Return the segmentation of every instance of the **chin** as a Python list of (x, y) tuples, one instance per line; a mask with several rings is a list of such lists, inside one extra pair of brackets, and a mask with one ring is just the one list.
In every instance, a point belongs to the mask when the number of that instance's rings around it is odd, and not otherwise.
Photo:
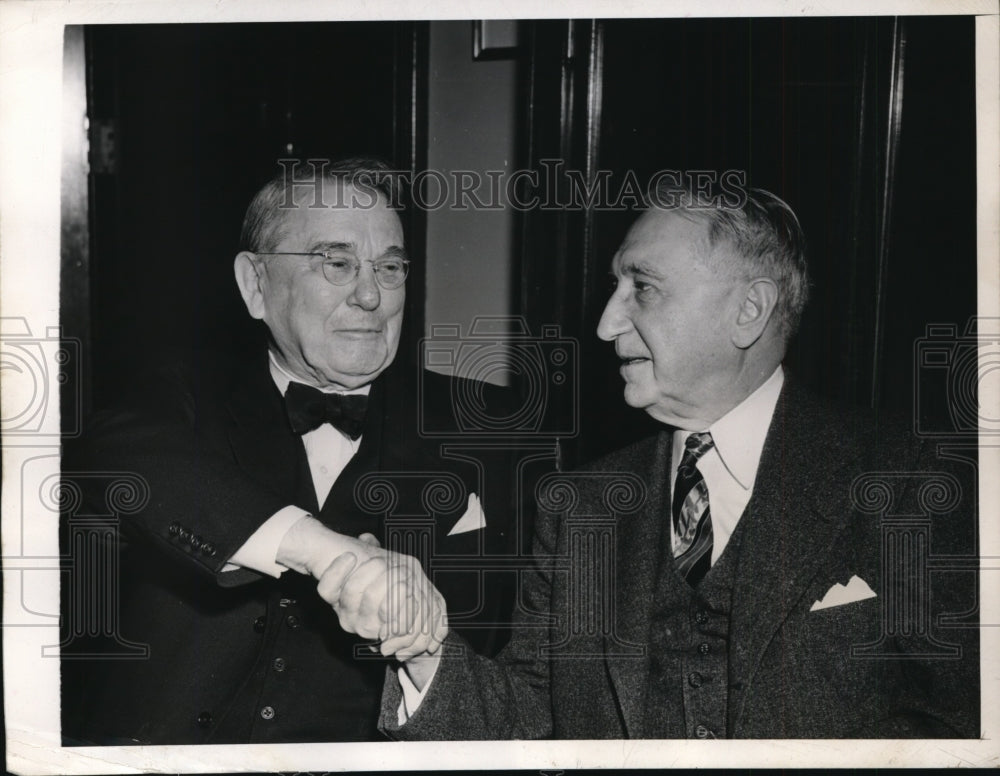
[(326, 354), (324, 362), (330, 372), (346, 376), (352, 376), (361, 379), (369, 375), (374, 376), (384, 368), (389, 362), (384, 349), (380, 347), (376, 349), (370, 347), (356, 350), (340, 348)]
[(624, 402), (631, 407), (639, 409), (643, 409), (649, 406), (649, 400), (641, 395), (639, 389), (630, 385), (626, 385), (624, 392)]
[(351, 368), (344, 370), (331, 370), (328, 374), (334, 377), (336, 381), (352, 388), (360, 387), (374, 380), (380, 372), (377, 370), (370, 371)]

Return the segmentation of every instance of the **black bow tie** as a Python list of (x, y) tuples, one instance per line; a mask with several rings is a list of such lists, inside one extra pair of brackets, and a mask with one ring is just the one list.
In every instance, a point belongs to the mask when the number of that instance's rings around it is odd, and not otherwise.
[(303, 434), (315, 429), (324, 423), (329, 423), (353, 440), (357, 440), (361, 436), (368, 396), (362, 395), (344, 395), (332, 393), (324, 393), (313, 387), (291, 381), (285, 394), (286, 411), (292, 428), (296, 433)]

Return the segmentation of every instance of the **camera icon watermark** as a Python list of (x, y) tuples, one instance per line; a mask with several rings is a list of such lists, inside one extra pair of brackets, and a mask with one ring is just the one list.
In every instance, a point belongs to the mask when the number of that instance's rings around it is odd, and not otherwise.
[(21, 317), (0, 318), (0, 370), (3, 386), (2, 416), (0, 422), (4, 445), (37, 444), (46, 442), (40, 437), (49, 437), (57, 445), (61, 436), (77, 436), (80, 432), (82, 404), (78, 389), (71, 395), (64, 395), (61, 408), (57, 396), (61, 385), (80, 386), (80, 341), (74, 338), (62, 337), (60, 327), (46, 327), (44, 338), (34, 336), (26, 318)]
[[(432, 325), (431, 336), (420, 340), (421, 365), (428, 370), (454, 377), (470, 378), (451, 382), (451, 418), (443, 417), (440, 412), (421, 411), (419, 432), (428, 437), (477, 435), (487, 437), (573, 437), (579, 430), (579, 351), (576, 339), (562, 337), (558, 325), (542, 326), (539, 334), (533, 337), (524, 318), (479, 316), (475, 319), (467, 334), (463, 336), (460, 325)], [(510, 402), (491, 401), (485, 385), (490, 383), (512, 386), (517, 398)], [(418, 387), (420, 406), (424, 411), (441, 399), (430, 394), (421, 369)]]
[(920, 437), (972, 437), (1000, 434), (1000, 407), (989, 405), (989, 397), (1000, 395), (1000, 318), (973, 317), (969, 319), (963, 334), (959, 335), (955, 324), (932, 324), (927, 326), (926, 335), (916, 340), (914, 350), (914, 429)]

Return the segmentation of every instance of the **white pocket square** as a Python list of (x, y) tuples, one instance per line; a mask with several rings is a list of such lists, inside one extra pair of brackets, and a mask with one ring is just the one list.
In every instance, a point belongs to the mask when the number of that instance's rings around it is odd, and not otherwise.
[(827, 592), (822, 599), (815, 601), (810, 610), (815, 611), (847, 604), (876, 597), (875, 593), (866, 582), (856, 575), (853, 575), (846, 586), (839, 583), (834, 584)]
[(448, 536), (460, 534), (475, 530), (481, 529), (486, 526), (485, 516), (478, 498), (473, 492), (469, 497), (466, 511), (449, 532)]

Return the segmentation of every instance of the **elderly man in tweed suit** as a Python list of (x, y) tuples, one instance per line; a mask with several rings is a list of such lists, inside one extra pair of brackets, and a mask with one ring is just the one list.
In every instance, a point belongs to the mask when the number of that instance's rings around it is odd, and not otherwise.
[(768, 192), (750, 189), (742, 202), (700, 208), (692, 193), (659, 189), (654, 204), (634, 224), (612, 262), (617, 285), (599, 323), (598, 336), (613, 343), (622, 363), (626, 402), (665, 424), (660, 433), (541, 488), (535, 547), (537, 566), (521, 588), (522, 620), (512, 640), (495, 661), (478, 656), (451, 633), (443, 654), (418, 656), (387, 676), (380, 726), (392, 738), (663, 738), (974, 737), (979, 735), (979, 686), (974, 574), (928, 571), (927, 557), (970, 555), (975, 548), (974, 491), (961, 481), (974, 467), (950, 466), (914, 439), (907, 426), (870, 413), (833, 406), (810, 395), (780, 366), (806, 301), (808, 285), (801, 228), (789, 206)]

